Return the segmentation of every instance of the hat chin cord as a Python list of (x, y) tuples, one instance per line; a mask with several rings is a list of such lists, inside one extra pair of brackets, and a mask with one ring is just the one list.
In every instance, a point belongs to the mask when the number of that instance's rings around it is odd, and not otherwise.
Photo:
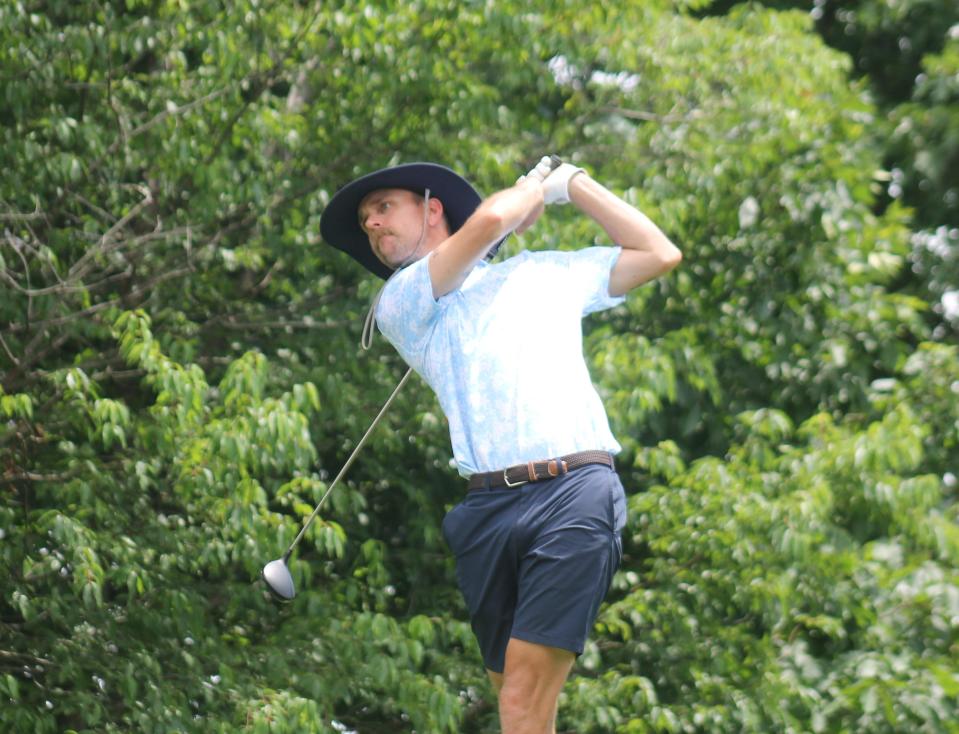
[(365, 317), (360, 343), (363, 350), (369, 350), (372, 344), (375, 328), (375, 312), (383, 291), (390, 280), (401, 270), (416, 260), (419, 252), (426, 240), (429, 210), (430, 189), (426, 188), (424, 193), (423, 220), (419, 239), (413, 251), (393, 272), (377, 292)]

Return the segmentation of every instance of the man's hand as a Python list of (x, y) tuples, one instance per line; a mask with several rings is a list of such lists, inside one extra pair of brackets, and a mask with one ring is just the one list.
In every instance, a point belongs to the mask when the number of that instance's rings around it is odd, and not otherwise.
[(517, 184), (526, 179), (531, 178), (541, 182), (548, 176), (550, 172), (561, 164), (561, 160), (557, 157), (553, 156), (543, 156), (537, 164), (526, 174), (518, 179)]
[[(584, 171), (584, 169), (563, 162), (558, 156), (543, 156), (537, 164), (525, 175), (518, 179), (517, 184), (530, 179), (542, 182), (545, 204), (564, 204), (570, 202), (569, 189), (569, 181), (576, 174)], [(522, 232), (519, 228), (516, 232)]]
[(542, 214), (545, 207), (545, 189), (542, 184), (552, 171), (561, 165), (561, 160), (556, 156), (543, 156), (537, 164), (526, 174), (518, 179), (516, 183), (516, 187), (525, 186), (532, 192), (537, 190), (540, 195), (540, 201), (536, 203), (530, 213), (513, 231), (517, 234), (521, 234), (531, 227)]
[[(567, 163), (561, 163), (558, 167), (554, 167), (543, 180), (544, 200), (546, 204), (565, 204), (570, 201), (569, 188), (569, 183), (573, 176), (585, 170)], [(546, 161), (550, 161), (545, 156), (534, 171), (538, 169)], [(554, 157), (554, 161), (560, 160)]]

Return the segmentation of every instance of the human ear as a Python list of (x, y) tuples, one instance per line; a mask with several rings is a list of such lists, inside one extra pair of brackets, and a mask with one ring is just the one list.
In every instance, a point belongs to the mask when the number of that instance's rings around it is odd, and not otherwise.
[(428, 219), (430, 225), (435, 226), (444, 219), (444, 208), (442, 202), (435, 198), (430, 197), (428, 201), (429, 212)]

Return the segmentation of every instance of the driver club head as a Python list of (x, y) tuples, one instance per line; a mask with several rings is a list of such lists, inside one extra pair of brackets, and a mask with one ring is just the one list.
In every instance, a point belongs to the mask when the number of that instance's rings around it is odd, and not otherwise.
[(285, 559), (280, 559), (271, 561), (265, 565), (262, 571), (262, 576), (270, 590), (277, 598), (286, 601), (292, 600), (295, 596), (295, 592), (293, 580)]
[(413, 369), (409, 368), (391, 394), (336, 476), (330, 484), (312, 512), (303, 525), (283, 556), (266, 564), (261, 573), (263, 579), (274, 596), (279, 600), (288, 601), (295, 597), (295, 590), (293, 580), (287, 562), (296, 546), (304, 536), (339, 481), (344, 475), (371, 434), (403, 386), (413, 373)]

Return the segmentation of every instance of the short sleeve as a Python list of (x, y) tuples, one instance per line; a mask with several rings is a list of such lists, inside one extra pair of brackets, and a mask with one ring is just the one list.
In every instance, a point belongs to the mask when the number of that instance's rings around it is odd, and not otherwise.
[(625, 301), (625, 296), (610, 296), (609, 286), (612, 269), (618, 260), (622, 248), (618, 246), (595, 246), (561, 253), (567, 260), (570, 277), (569, 287), (581, 303), (583, 315), (615, 307)]
[(393, 275), (385, 285), (376, 310), (376, 319), (379, 329), (409, 363), (419, 363), (435, 323), (445, 306), (445, 302), (434, 299), (428, 265), (429, 257), (424, 257)]

